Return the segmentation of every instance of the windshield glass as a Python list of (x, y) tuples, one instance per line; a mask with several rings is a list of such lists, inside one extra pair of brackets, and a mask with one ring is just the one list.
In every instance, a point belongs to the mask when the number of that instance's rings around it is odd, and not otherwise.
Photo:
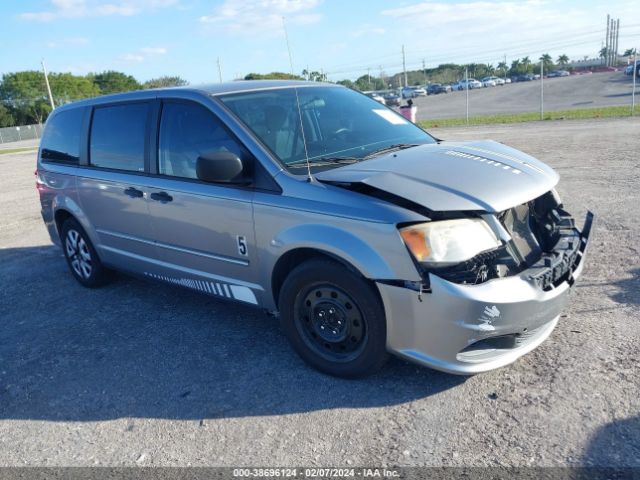
[(435, 142), (434, 138), (398, 114), (367, 96), (346, 88), (328, 87), (303, 87), (253, 91), (219, 96), (220, 100), (242, 120), (292, 173), (304, 173), (306, 169), (306, 154), (314, 171), (323, 170), (366, 159), (382, 151)]

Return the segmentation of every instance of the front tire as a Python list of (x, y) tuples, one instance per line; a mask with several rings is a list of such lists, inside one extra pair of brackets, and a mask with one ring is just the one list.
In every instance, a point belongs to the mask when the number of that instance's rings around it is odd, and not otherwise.
[(85, 231), (77, 221), (73, 218), (69, 218), (63, 224), (61, 231), (61, 237), (64, 254), (71, 272), (76, 280), (85, 287), (90, 288), (95, 288), (104, 285), (110, 278), (110, 272), (102, 265), (95, 249)]
[(373, 288), (365, 279), (337, 262), (322, 259), (307, 261), (292, 271), (283, 284), (279, 297), (279, 306), (283, 331), (295, 350), (307, 363), (324, 373), (338, 377), (349, 378), (361, 377), (372, 373), (380, 368), (388, 358), (386, 350), (386, 323), (384, 311), (380, 300)]

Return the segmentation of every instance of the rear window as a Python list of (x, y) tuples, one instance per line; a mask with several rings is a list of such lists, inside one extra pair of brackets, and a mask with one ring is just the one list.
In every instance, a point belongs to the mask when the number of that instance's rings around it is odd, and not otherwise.
[(41, 159), (47, 162), (51, 162), (71, 164), (78, 164), (79, 160), (80, 144), (80, 140), (84, 110), (83, 108), (77, 108), (54, 114), (48, 121), (45, 128), (41, 142)]
[(92, 122), (90, 144), (90, 165), (105, 168), (140, 172), (144, 171), (145, 134), (148, 112), (148, 103), (134, 103), (104, 107), (99, 107), (94, 110)]

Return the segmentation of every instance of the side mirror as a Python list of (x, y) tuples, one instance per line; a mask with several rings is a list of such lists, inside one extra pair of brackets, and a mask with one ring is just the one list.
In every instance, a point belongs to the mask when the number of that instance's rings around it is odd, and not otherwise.
[(249, 183), (247, 179), (242, 176), (243, 170), (243, 161), (235, 154), (228, 151), (217, 151), (204, 153), (196, 159), (196, 174), (198, 179), (208, 182), (217, 183), (244, 184)]

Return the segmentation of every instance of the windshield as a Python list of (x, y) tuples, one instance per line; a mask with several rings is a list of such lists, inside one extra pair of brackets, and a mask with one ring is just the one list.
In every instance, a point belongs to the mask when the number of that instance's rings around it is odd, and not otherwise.
[(367, 159), (379, 152), (436, 142), (431, 136), (392, 110), (366, 96), (346, 88), (330, 87), (304, 87), (254, 91), (223, 95), (219, 97), (224, 104), (237, 115), (292, 173), (305, 173), (307, 154), (313, 171), (324, 170)]

